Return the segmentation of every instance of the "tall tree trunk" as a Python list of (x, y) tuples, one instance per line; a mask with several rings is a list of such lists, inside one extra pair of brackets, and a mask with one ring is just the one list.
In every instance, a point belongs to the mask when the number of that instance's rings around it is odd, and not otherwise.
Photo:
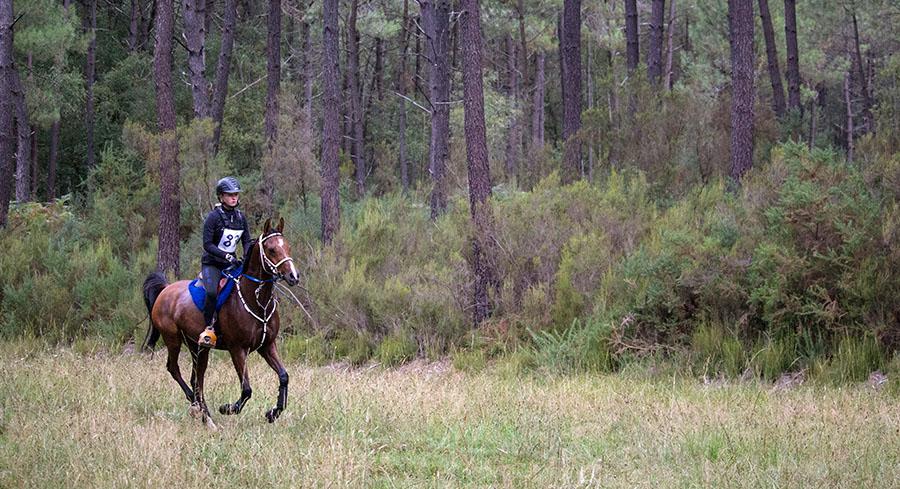
[(563, 138), (565, 142), (565, 150), (562, 175), (564, 183), (569, 183), (577, 179), (580, 173), (581, 145), (577, 138), (577, 134), (581, 126), (581, 99), (582, 95), (581, 84), (581, 0), (564, 0), (562, 28), (563, 34), (561, 41), (563, 53), (562, 80), (563, 90)]
[(476, 326), (489, 316), (491, 309), (487, 293), (489, 285), (495, 281), (493, 271), (485, 251), (489, 249), (492, 232), (492, 213), (489, 199), (491, 194), (491, 182), (486, 140), (483, 92), (482, 65), (482, 45), (479, 0), (461, 0), (460, 5), (461, 11), (463, 55), (464, 129), (466, 139), (470, 210), (474, 230), (473, 245), (474, 298), (473, 319)]
[(374, 77), (373, 81), (374, 85), (374, 92), (376, 95), (379, 102), (383, 101), (384, 97), (384, 80), (384, 41), (379, 36), (375, 40), (375, 54)]
[(206, 32), (205, 28), (206, 16), (206, 0), (183, 0), (183, 17), (184, 27), (183, 36), (186, 42), (189, 79), (193, 102), (194, 117), (198, 119), (208, 117), (210, 110), (208, 84), (205, 74), (205, 48)]
[(730, 175), (734, 184), (738, 184), (743, 174), (752, 167), (753, 145), (753, 128), (754, 116), (753, 112), (754, 94), (754, 27), (753, 4), (747, 0), (729, 0), (728, 6), (732, 71), (731, 146), (731, 166)]
[(151, 30), (154, 28), (156, 15), (156, 0), (149, 0), (147, 9), (148, 13), (146, 17), (142, 17), (141, 37), (139, 41), (139, 47), (149, 51), (150, 44), (149, 40)]
[(15, 107), (13, 74), (15, 69), (13, 43), (13, 24), (15, 20), (13, 5), (13, 0), (0, 0), (0, 228), (6, 227), (13, 180), (14, 166), (13, 162), (16, 146), (16, 141), (14, 117)]
[(625, 32), (627, 43), (627, 69), (629, 74), (633, 72), (637, 67), (639, 63), (639, 45), (638, 22), (638, 13), (636, 0), (625, 0)]
[[(593, 68), (594, 64), (593, 55), (593, 48), (592, 43), (588, 43), (587, 46), (586, 81), (587, 89), (587, 102), (589, 110), (594, 108), (594, 93)], [(590, 135), (587, 144), (588, 158), (586, 171), (582, 171), (582, 176), (586, 176), (589, 182), (593, 182), (593, 177), (595, 142), (593, 135)]]
[(511, 102), (511, 110), (507, 126), (507, 138), (505, 168), (506, 174), (509, 181), (514, 181), (518, 172), (517, 165), (520, 157), (521, 143), (518, 125), (519, 113), (519, 95), (518, 91), (519, 87), (519, 71), (517, 65), (518, 56), (517, 47), (510, 35), (506, 35), (507, 55), (507, 95)]
[(280, 86), (281, 54), (280, 46), (281, 42), (281, 0), (269, 0), (269, 6), (267, 20), (267, 90), (265, 120), (265, 138), (270, 152), (277, 140), (279, 108), (278, 103)]
[(13, 96), (15, 100), (15, 115), (17, 138), (15, 188), (16, 201), (26, 202), (31, 200), (30, 168), (31, 160), (30, 154), (31, 146), (31, 127), (29, 123), (25, 91), (17, 70), (13, 67)]
[(227, 93), (231, 59), (234, 41), (234, 31), (237, 17), (236, 0), (225, 0), (224, 9), (224, 19), (221, 37), (221, 45), (217, 64), (211, 110), (211, 116), (215, 124), (213, 139), (213, 155), (218, 153), (221, 135), (225, 101)]
[(408, 10), (408, 0), (404, 0), (403, 6), (402, 29), (400, 33), (401, 43), (401, 49), (400, 60), (397, 79), (397, 90), (400, 95), (398, 121), (398, 152), (399, 164), (401, 176), (401, 185), (404, 193), (408, 192), (410, 185), (410, 175), (407, 157), (406, 127), (407, 123), (406, 104), (406, 99), (408, 88), (407, 61), (407, 54), (409, 45), (410, 25), (410, 20)]
[[(850, 83), (851, 75), (850, 70), (844, 75), (843, 88), (844, 101), (846, 109), (846, 126), (847, 162), (851, 164), (853, 163), (854, 155), (854, 130), (855, 132), (852, 105)], [(851, 63), (851, 70), (852, 68), (852, 61)]]
[(797, 35), (796, 4), (796, 0), (784, 0), (785, 16), (785, 27), (787, 60), (787, 70), (786, 75), (788, 86), (788, 103), (787, 108), (790, 110), (802, 110), (800, 96), (800, 81), (799, 58)]
[(449, 22), (450, 0), (421, 0), (422, 14), (425, 21), (426, 41), (426, 53), (430, 65), (429, 86), (432, 124), (431, 131), (429, 169), (433, 185), (430, 200), (431, 216), (434, 220), (446, 210), (447, 204), (445, 175), (449, 156), (449, 127), (450, 65), (448, 57), (449, 43)]
[(865, 68), (861, 54), (859, 30), (855, 9), (852, 13), (852, 20), (855, 52), (855, 63), (857, 67), (863, 99), (862, 115), (863, 119), (863, 131), (873, 131), (873, 120), (871, 110), (874, 104), (867, 77), (865, 72)]
[(180, 199), (180, 165), (178, 159), (178, 151), (172, 75), (172, 42), (174, 31), (174, 11), (173, 0), (158, 0), (155, 29), (156, 37), (154, 53), (153, 72), (156, 91), (156, 102), (160, 143), (160, 202), (159, 235), (157, 261), (157, 269), (162, 272), (173, 271), (176, 277), (180, 274), (179, 253)]
[(816, 108), (822, 99), (822, 87), (821, 83), (816, 85), (815, 89), (816, 91), (816, 97), (810, 101), (810, 127), (808, 137), (808, 149), (811, 151), (815, 145), (815, 143), (817, 136), (817, 122), (818, 117)]
[(348, 85), (350, 100), (350, 106), (349, 115), (352, 140), (351, 145), (351, 156), (354, 163), (355, 173), (356, 194), (361, 198), (365, 193), (365, 179), (367, 171), (364, 146), (362, 84), (360, 78), (360, 35), (356, 25), (358, 12), (359, 0), (351, 0), (350, 13), (347, 21), (348, 51), (347, 57), (348, 77)]
[(331, 244), (340, 227), (339, 184), (339, 154), (341, 130), (340, 125), (340, 98), (339, 85), (340, 81), (338, 31), (338, 0), (323, 0), (322, 8), (323, 24), (323, 57), (324, 69), (322, 74), (323, 96), (323, 116), (321, 182), (321, 219), (322, 239), (325, 244)]
[(541, 50), (537, 50), (535, 57), (535, 74), (532, 117), (532, 146), (535, 151), (542, 151), (544, 144), (544, 106), (545, 84), (545, 53)]
[(47, 175), (47, 196), (49, 201), (54, 200), (57, 196), (56, 191), (58, 167), (58, 153), (60, 133), (60, 120), (58, 119), (52, 123), (50, 133), (50, 142)]
[(130, 11), (129, 34), (127, 43), (129, 52), (132, 53), (137, 51), (141, 16), (140, 5), (140, 0), (130, 0)]
[[(415, 29), (412, 34), (415, 38), (415, 64), (413, 80), (414, 87), (413, 88), (413, 94), (422, 92), (422, 89), (420, 85), (422, 52), (421, 47), (421, 36), (418, 29)], [(420, 15), (416, 20), (415, 25), (421, 25), (423, 30), (425, 26), (425, 19)]]
[(773, 110), (778, 118), (783, 117), (785, 112), (785, 98), (778, 58), (776, 41), (774, 35), (774, 30), (768, 4), (768, 0), (758, 0), (761, 22), (765, 41), (769, 75), (772, 87), (773, 97)]
[(313, 104), (313, 93), (314, 77), (311, 69), (312, 63), (311, 63), (310, 26), (308, 22), (303, 22), (301, 34), (301, 48), (303, 55), (302, 69), (304, 74), (304, 109), (307, 122), (310, 128), (314, 127), (315, 123), (313, 119), (313, 114), (312, 110)]
[(92, 169), (95, 164), (94, 131), (94, 107), (93, 88), (95, 80), (96, 34), (96, 6), (97, 0), (87, 0), (86, 5), (88, 10), (84, 20), (84, 29), (89, 37), (89, 41), (85, 67), (86, 91), (85, 95), (86, 99), (85, 116), (86, 146), (86, 161), (87, 169)]
[[(267, 16), (267, 87), (264, 128), (267, 153), (270, 158), (277, 142), (279, 119), (279, 98), (281, 74), (281, 0), (269, 0)], [(271, 212), (275, 204), (276, 187), (277, 183), (270, 167), (263, 166), (263, 206)]]
[(665, 73), (665, 85), (668, 90), (671, 90), (673, 85), (673, 67), (674, 45), (675, 20), (676, 18), (676, 0), (670, 0), (670, 5), (669, 20), (667, 30), (667, 55)]
[[(47, 169), (47, 196), (49, 201), (54, 200), (57, 196), (56, 191), (58, 167), (58, 161), (61, 121), (60, 119), (56, 119), (51, 125), (49, 155)], [(140, 4), (138, 0), (132, 1), (132, 15), (139, 23), (140, 17)], [(133, 24), (134, 42), (134, 50), (137, 46), (138, 26)], [(64, 7), (66, 16), (69, 15), (70, 0), (64, 0)], [(64, 62), (61, 55), (56, 61), (59, 66)]]
[(647, 56), (648, 72), (648, 78), (654, 84), (659, 83), (662, 69), (661, 65), (663, 41), (663, 34), (665, 11), (664, 0), (652, 0), (651, 17), (649, 27), (649, 47)]

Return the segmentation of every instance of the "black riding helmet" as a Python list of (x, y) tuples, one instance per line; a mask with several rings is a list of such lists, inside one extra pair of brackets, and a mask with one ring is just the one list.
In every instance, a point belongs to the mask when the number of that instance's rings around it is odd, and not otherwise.
[(220, 196), (225, 193), (240, 193), (241, 189), (240, 185), (237, 179), (233, 177), (229, 176), (220, 179), (217, 183), (216, 188), (216, 195)]

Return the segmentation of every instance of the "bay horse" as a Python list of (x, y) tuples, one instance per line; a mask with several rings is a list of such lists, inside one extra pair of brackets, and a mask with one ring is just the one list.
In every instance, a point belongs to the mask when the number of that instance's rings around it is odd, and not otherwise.
[[(245, 258), (243, 273), (239, 276), (222, 275), (228, 280), (235, 280), (234, 289), (219, 311), (217, 320), (219, 333), (215, 348), (229, 352), (241, 386), (241, 397), (232, 404), (223, 404), (218, 411), (225, 415), (239, 414), (252, 394), (246, 362), (249, 354), (256, 350), (279, 377), (279, 391), (276, 406), (265, 413), (268, 422), (273, 423), (287, 406), (288, 376), (275, 346), (280, 324), (274, 287), (277, 280), (285, 280), (291, 287), (299, 282), (299, 276), (290, 254), (290, 245), (283, 236), (284, 220), (282, 217), (277, 226), (272, 228), (271, 218), (266, 221), (261, 235), (254, 241)], [(167, 369), (191, 404), (191, 414), (202, 414), (202, 421), (210, 428), (215, 428), (206, 404), (204, 392), (204, 378), (208, 363), (210, 349), (198, 346), (197, 340), (205, 325), (203, 314), (194, 303), (188, 288), (190, 281), (184, 280), (169, 284), (160, 272), (152, 272), (146, 279), (143, 286), (143, 294), (150, 317), (150, 324), (144, 348), (152, 350), (161, 335), (168, 351)], [(181, 375), (178, 358), (183, 342), (192, 355), (191, 387), (187, 385)]]

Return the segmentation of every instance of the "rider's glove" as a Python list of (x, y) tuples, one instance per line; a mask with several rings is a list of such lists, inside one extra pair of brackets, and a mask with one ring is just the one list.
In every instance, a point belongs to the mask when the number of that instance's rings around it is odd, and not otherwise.
[(229, 263), (233, 265), (237, 263), (237, 259), (234, 254), (228, 253), (225, 256), (225, 258)]

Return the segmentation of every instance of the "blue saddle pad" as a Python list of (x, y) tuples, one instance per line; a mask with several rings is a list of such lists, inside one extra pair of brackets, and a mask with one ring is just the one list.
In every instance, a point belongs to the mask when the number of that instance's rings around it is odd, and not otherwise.
[[(189, 291), (195, 305), (199, 310), (203, 311), (205, 305), (206, 293), (202, 283), (198, 278), (189, 283)], [(229, 279), (226, 275), (226, 281), (224, 286), (218, 294), (215, 309), (217, 313), (230, 295), (234, 287), (234, 280)], [(240, 277), (242, 273), (242, 266), (228, 272), (233, 277)]]

